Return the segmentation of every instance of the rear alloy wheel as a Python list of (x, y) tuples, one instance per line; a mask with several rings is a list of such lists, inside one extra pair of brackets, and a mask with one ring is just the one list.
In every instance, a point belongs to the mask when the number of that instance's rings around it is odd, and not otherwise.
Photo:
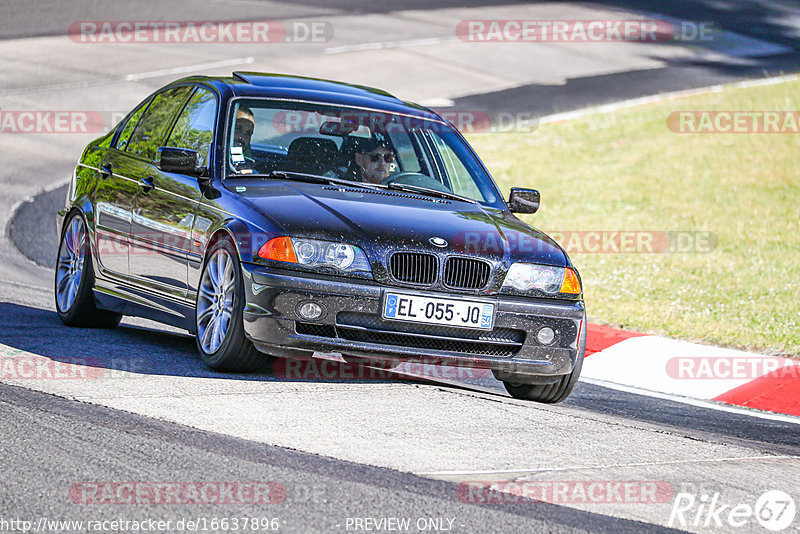
[(533, 384), (515, 383), (511, 381), (504, 381), (504, 387), (513, 398), (544, 403), (559, 403), (568, 398), (579, 379), (585, 354), (587, 321), (585, 314), (584, 316), (575, 364), (571, 373), (558, 378), (553, 384)]
[(68, 326), (99, 328), (112, 328), (118, 325), (121, 319), (121, 314), (96, 308), (92, 292), (94, 281), (92, 258), (90, 250), (88, 234), (84, 220), (80, 214), (75, 213), (68, 220), (64, 228), (59, 246), (55, 274), (55, 302), (58, 315), (61, 321)]
[(272, 358), (258, 351), (245, 336), (242, 315), (244, 304), (244, 285), (237, 253), (231, 241), (226, 237), (216, 241), (210, 249), (202, 272), (198, 289), (195, 318), (197, 346), (201, 357), (208, 366), (216, 370), (235, 372), (248, 372), (267, 368)]

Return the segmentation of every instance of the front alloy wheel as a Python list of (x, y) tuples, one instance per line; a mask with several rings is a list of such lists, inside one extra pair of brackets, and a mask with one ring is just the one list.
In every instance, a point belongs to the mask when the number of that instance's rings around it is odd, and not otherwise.
[(244, 287), (240, 264), (234, 247), (229, 238), (223, 237), (216, 241), (209, 250), (201, 276), (197, 296), (195, 322), (197, 344), (200, 355), (204, 362), (213, 369), (237, 372), (253, 371), (263, 367), (270, 362), (270, 358), (256, 350), (252, 343), (245, 337), (242, 315), (244, 304)]
[(233, 259), (225, 248), (219, 248), (210, 257), (200, 285), (197, 306), (197, 316), (198, 338), (202, 350), (207, 353), (213, 353), (217, 351), (224, 340), (231, 322), (231, 318), (233, 310), (234, 284), (235, 283)]

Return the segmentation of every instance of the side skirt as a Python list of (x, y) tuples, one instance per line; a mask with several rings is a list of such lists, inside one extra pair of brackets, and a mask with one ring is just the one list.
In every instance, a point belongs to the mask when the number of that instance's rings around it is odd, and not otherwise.
[(170, 325), (194, 333), (194, 318), (195, 312), (194, 307), (148, 293), (126, 287), (117, 286), (112, 288), (103, 286), (96, 283), (93, 293), (97, 307), (103, 309), (117, 312), (125, 315), (141, 317)]

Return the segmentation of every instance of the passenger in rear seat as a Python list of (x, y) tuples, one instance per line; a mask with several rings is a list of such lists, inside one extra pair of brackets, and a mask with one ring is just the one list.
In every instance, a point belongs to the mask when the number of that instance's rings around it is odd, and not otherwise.
[(243, 155), (247, 158), (252, 158), (251, 141), (255, 126), (255, 122), (253, 113), (248, 107), (242, 106), (237, 110), (234, 131), (233, 146), (242, 147)]

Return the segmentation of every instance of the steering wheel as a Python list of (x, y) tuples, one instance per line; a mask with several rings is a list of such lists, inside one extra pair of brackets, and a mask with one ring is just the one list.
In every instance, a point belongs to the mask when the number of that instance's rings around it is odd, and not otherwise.
[(408, 171), (392, 175), (381, 181), (381, 184), (386, 185), (396, 182), (397, 183), (417, 186), (437, 190), (443, 192), (451, 192), (443, 184), (427, 175), (417, 172)]
[(399, 179), (403, 179), (413, 177), (428, 177), (420, 172), (416, 172), (406, 171), (408, 172), (403, 172), (392, 175), (388, 177), (381, 181), (381, 184), (386, 185)]

